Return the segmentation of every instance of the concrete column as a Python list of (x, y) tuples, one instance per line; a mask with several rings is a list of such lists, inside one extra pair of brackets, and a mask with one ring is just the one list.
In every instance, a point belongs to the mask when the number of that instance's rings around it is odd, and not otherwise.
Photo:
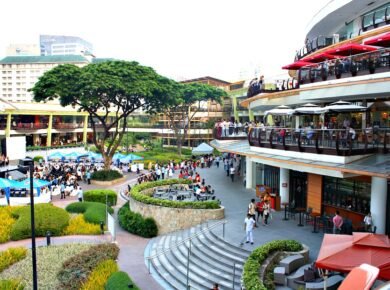
[(280, 191), (281, 203), (288, 203), (289, 201), (289, 169), (281, 168), (280, 169)]
[(11, 124), (11, 120), (12, 116), (13, 115), (9, 114), (7, 116), (7, 121), (6, 125), (5, 134), (7, 138), (10, 137)]
[(47, 142), (46, 146), (51, 146), (52, 132), (53, 116), (51, 113), (49, 116), (49, 118), (47, 132)]
[(253, 161), (248, 157), (246, 157), (246, 188), (249, 188), (247, 189), (253, 188)]
[(84, 115), (84, 120), (83, 135), (83, 143), (86, 144), (87, 142), (87, 137), (88, 121), (88, 115), (86, 115), (85, 117)]
[(249, 108), (248, 110), (249, 116), (249, 121), (254, 121), (254, 115), (253, 111)]
[(387, 193), (387, 178), (373, 177), (371, 179), (371, 203), (370, 201), (371, 206), (370, 210), (372, 215), (373, 225), (377, 227), (376, 233), (381, 234), (385, 234), (386, 226), (386, 215)]

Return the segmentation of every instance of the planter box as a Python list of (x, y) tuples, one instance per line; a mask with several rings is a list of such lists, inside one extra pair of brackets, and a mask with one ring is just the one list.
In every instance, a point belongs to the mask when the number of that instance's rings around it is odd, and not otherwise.
[(95, 185), (107, 186), (111, 186), (116, 184), (124, 182), (126, 179), (126, 178), (124, 175), (123, 177), (110, 181), (100, 181), (91, 179), (91, 183)]

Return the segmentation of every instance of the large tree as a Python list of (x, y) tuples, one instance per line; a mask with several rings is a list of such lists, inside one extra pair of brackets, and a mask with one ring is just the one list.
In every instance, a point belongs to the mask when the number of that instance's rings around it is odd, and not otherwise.
[[(161, 112), (171, 97), (175, 87), (175, 82), (159, 75), (150, 67), (141, 66), (137, 62), (117, 61), (108, 61), (103, 63), (89, 64), (81, 68), (70, 64), (60, 65), (45, 73), (31, 90), (36, 102), (58, 99), (62, 106), (74, 105), (80, 111), (88, 112), (93, 132), (93, 142), (104, 157), (105, 169), (109, 170), (114, 153), (121, 141), (126, 128), (126, 122), (127, 116), (141, 107), (148, 113), (156, 113)], [(99, 138), (97, 135), (97, 125), (103, 129)]]
[(183, 145), (188, 135), (189, 124), (195, 116), (202, 108), (204, 102), (210, 101), (214, 101), (218, 103), (222, 103), (222, 97), (227, 96), (226, 92), (218, 88), (209, 85), (198, 83), (192, 83), (188, 84), (180, 84), (178, 89), (174, 89), (174, 97), (170, 98), (168, 107), (165, 113), (168, 119), (169, 126), (173, 130), (177, 144), (178, 152), (181, 155)]

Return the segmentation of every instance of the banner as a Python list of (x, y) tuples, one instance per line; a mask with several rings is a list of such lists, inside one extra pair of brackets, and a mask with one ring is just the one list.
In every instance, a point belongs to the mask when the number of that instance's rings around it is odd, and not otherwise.
[(115, 242), (116, 238), (115, 225), (115, 221), (114, 217), (110, 214), (108, 212), (107, 217), (107, 226), (108, 230), (110, 233), (112, 237), (112, 242)]

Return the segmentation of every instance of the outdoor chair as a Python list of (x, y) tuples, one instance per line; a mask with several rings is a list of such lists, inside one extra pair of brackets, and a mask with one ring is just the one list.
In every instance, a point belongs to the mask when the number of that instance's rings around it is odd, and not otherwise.
[(307, 211), (304, 214), (306, 225), (313, 222), (313, 219), (311, 215), (313, 211), (313, 210), (310, 206), (308, 209), (307, 207)]
[(291, 203), (288, 207), (288, 216), (290, 219), (294, 219), (295, 221), (296, 212), (295, 207), (292, 207)]

